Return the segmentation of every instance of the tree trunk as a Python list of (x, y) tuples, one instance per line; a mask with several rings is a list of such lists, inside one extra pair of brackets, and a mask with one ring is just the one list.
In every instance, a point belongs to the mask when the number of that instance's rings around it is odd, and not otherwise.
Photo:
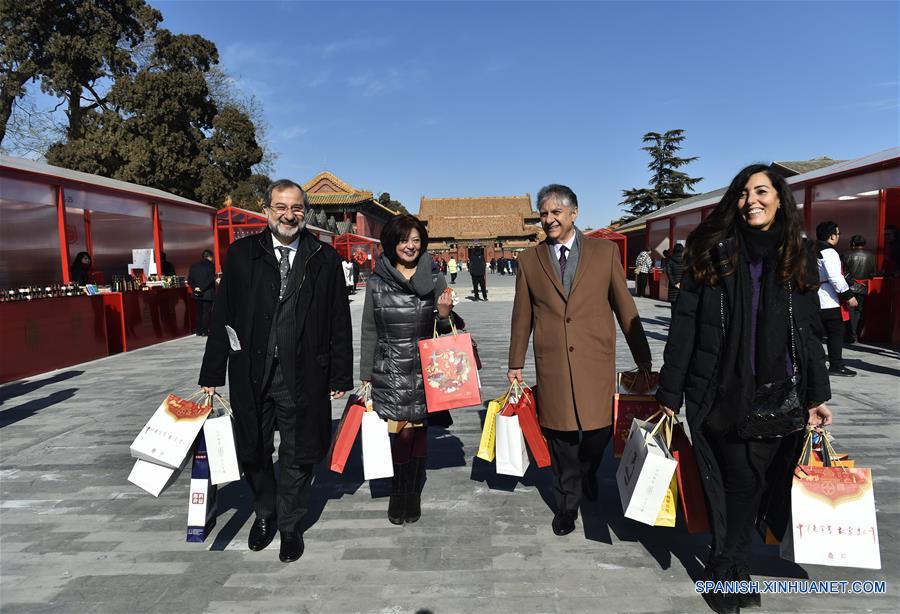
[(82, 86), (75, 83), (69, 91), (68, 108), (67, 114), (69, 119), (69, 125), (67, 131), (67, 138), (70, 143), (82, 137), (84, 130), (82, 119), (83, 111), (80, 104), (81, 100)]
[(0, 98), (0, 143), (1, 145), (5, 137), (7, 125), (12, 113), (13, 107), (16, 97), (11, 95), (2, 95)]

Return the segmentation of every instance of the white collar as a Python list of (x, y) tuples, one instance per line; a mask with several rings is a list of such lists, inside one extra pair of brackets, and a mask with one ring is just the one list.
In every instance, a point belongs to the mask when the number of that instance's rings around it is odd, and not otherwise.
[(300, 239), (299, 232), (298, 235), (290, 244), (286, 245), (282, 243), (272, 234), (271, 237), (273, 244), (274, 249), (276, 254), (280, 254), (277, 248), (286, 247), (293, 251), (297, 250), (299, 246)]
[(552, 244), (554, 248), (555, 252), (558, 257), (563, 246), (567, 248), (568, 253), (571, 253), (572, 247), (574, 244), (577, 232), (573, 232), (572, 236), (568, 242), (562, 243), (554, 243)]

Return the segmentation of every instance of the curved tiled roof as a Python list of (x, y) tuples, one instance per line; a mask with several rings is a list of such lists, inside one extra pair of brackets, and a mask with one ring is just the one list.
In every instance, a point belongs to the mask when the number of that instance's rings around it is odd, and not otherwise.
[(429, 235), (435, 237), (447, 237), (460, 240), (469, 239), (483, 239), (509, 237), (538, 237), (541, 233), (541, 229), (530, 224), (539, 218), (539, 214), (532, 210), (530, 194), (518, 196), (500, 196), (445, 198), (435, 198), (421, 197), (418, 217), (428, 224)]

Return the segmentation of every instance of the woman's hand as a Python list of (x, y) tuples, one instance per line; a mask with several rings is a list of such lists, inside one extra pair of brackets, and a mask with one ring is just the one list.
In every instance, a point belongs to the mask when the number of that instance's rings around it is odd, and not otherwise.
[(824, 403), (819, 405), (809, 408), (809, 417), (808, 424), (811, 426), (827, 426), (832, 424), (832, 413)]
[(675, 417), (673, 416), (677, 415), (677, 410), (675, 410), (662, 404), (659, 404), (659, 409), (664, 412), (666, 416), (671, 417)]
[(452, 289), (448, 288), (441, 293), (438, 299), (437, 305), (438, 313), (440, 318), (445, 318), (449, 317), (452, 307)]

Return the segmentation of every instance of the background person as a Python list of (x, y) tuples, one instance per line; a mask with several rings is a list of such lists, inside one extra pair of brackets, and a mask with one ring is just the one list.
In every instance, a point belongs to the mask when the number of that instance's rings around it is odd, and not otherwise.
[(573, 532), (582, 496), (594, 502), (598, 497), (596, 473), (611, 435), (611, 400), (615, 391), (616, 341), (613, 313), (618, 321), (637, 365), (648, 372), (651, 365), (650, 351), (636, 307), (628, 289), (617, 246), (611, 241), (586, 237), (574, 226), (578, 211), (577, 197), (569, 187), (552, 183), (539, 191), (537, 201), (546, 240), (520, 254), (510, 335), (508, 380), (523, 383), (522, 375), (529, 339), (532, 335), (537, 379), (539, 418), (549, 445), (554, 476), (553, 486), (556, 509), (551, 525), (555, 535), (562, 536)]
[[(483, 250), (475, 250), (470, 253), (469, 262), (468, 266), (472, 281), (473, 287), (474, 301), (482, 300), (487, 301), (486, 278), (486, 262), (483, 254)], [(479, 299), (479, 287), (483, 298)]]
[(192, 289), (192, 293), (196, 303), (196, 328), (195, 332), (197, 336), (207, 336), (211, 313), (216, 290), (216, 280), (215, 267), (213, 261), (213, 251), (204, 249), (201, 256), (201, 260), (191, 265), (188, 276), (188, 284)]
[(843, 274), (840, 256), (835, 248), (840, 239), (840, 230), (836, 223), (829, 221), (822, 221), (816, 228), (818, 256), (818, 271), (820, 284), (818, 294), (821, 310), (821, 319), (826, 338), (828, 351), (829, 375), (853, 377), (857, 373), (846, 367), (843, 362), (842, 353), (844, 333), (844, 326), (840, 303), (844, 300), (850, 309), (858, 308), (858, 302), (851, 291)]
[(84, 286), (91, 283), (91, 276), (92, 260), (90, 255), (84, 251), (77, 253), (70, 267), (70, 278), (71, 282)]
[(458, 273), (458, 265), (455, 257), (451, 257), (447, 263), (447, 271), (450, 275), (451, 279), (451, 284), (455, 284)]
[(439, 331), (449, 332), (452, 297), (442, 273), (431, 271), (431, 256), (427, 253), (428, 235), (423, 223), (409, 214), (392, 218), (383, 228), (380, 239), (384, 249), (367, 284), (361, 331), (360, 376), (363, 384), (370, 383), (374, 411), (383, 419), (396, 421), (398, 430), (392, 441), (394, 472), (387, 517), (392, 524), (414, 523), (421, 517), (421, 499), (427, 452), (427, 427), (424, 383), (417, 342), (433, 337), (435, 318), (439, 318)]
[(649, 250), (645, 249), (637, 255), (635, 262), (636, 288), (636, 295), (639, 297), (644, 297), (653, 263), (651, 254)]
[(674, 248), (666, 262), (666, 267), (665, 271), (668, 281), (668, 301), (670, 302), (673, 312), (679, 295), (680, 287), (683, 276), (685, 266), (684, 259), (684, 245), (678, 243)]
[(849, 343), (856, 343), (859, 337), (860, 323), (862, 318), (863, 306), (868, 290), (867, 280), (871, 279), (875, 273), (875, 260), (873, 255), (864, 249), (867, 243), (865, 238), (861, 235), (853, 235), (850, 240), (850, 250), (843, 258), (843, 269), (845, 277), (858, 306), (849, 308), (850, 321), (846, 323), (846, 338)]
[[(812, 424), (831, 424), (831, 413), (824, 404), (831, 396), (822, 347), (817, 334), (820, 329), (815, 253), (802, 237), (802, 220), (788, 185), (765, 165), (751, 165), (742, 170), (732, 181), (723, 198), (688, 238), (685, 272), (665, 348), (657, 399), (662, 410), (671, 415), (684, 403), (709, 508), (709, 518), (713, 536), (711, 555), (706, 566), (707, 579), (749, 581), (749, 549), (754, 521), (761, 518), (777, 537), (782, 537), (788, 524), (791, 478), (803, 438), (797, 433), (762, 439), (740, 439), (736, 430), (750, 410), (756, 388), (799, 372), (799, 396)], [(759, 605), (759, 594), (708, 593), (704, 596), (716, 612), (739, 612), (738, 608)]]
[[(238, 240), (229, 247), (217, 295), (199, 379), (204, 391), (210, 394), (224, 384), (227, 369), (231, 404), (234, 410), (237, 449), (244, 475), (253, 493), (256, 517), (249, 534), (248, 547), (255, 552), (268, 547), (278, 529), (281, 535), (279, 558), (283, 563), (299, 559), (305, 549), (299, 526), (309, 506), (313, 464), (323, 459), (331, 444), (331, 397), (340, 399), (353, 385), (351, 320), (340, 257), (334, 248), (316, 239), (305, 227), (308, 199), (300, 185), (284, 178), (269, 185), (266, 198), (267, 229)], [(280, 434), (278, 453), (280, 473), (276, 482), (272, 458), (276, 428)], [(230, 338), (226, 326), (235, 334)]]

